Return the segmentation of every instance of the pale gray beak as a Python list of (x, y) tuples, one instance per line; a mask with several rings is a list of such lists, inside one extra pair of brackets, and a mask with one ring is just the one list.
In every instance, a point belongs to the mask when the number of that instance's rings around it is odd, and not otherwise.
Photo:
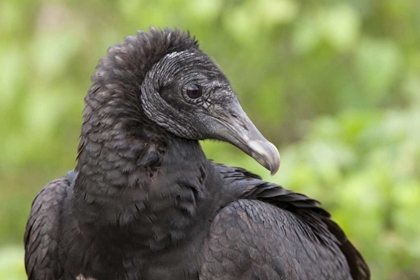
[(273, 176), (278, 170), (280, 166), (280, 156), (276, 147), (266, 139), (264, 137), (259, 131), (248, 117), (241, 107), (238, 101), (236, 99), (229, 104), (229, 108), (225, 108), (224, 111), (223, 117), (213, 116), (213, 118), (217, 119), (217, 125), (218, 129), (213, 132), (213, 138), (225, 141), (230, 143), (237, 147), (255, 159), (259, 163), (271, 172)]

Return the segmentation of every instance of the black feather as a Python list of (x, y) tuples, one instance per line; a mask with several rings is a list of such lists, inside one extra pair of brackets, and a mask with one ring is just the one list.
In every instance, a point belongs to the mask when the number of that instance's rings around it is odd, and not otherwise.
[[(348, 240), (343, 232), (316, 200), (261, 180), (259, 176), (240, 168), (234, 168), (213, 163), (206, 158), (199, 144), (200, 139), (223, 139), (235, 144), (221, 123), (235, 120), (244, 131), (252, 132), (252, 124), (241, 121), (233, 110), (238, 106), (237, 100), (225, 76), (209, 57), (199, 50), (197, 41), (187, 33), (166, 29), (162, 31), (152, 28), (149, 33), (140, 32), (134, 37), (127, 37), (125, 41), (109, 48), (107, 56), (101, 59), (92, 78), (92, 85), (86, 97), (76, 168), (64, 177), (51, 182), (35, 197), (25, 235), (25, 266), (29, 279), (307, 279), (370, 279), (369, 270), (361, 255)], [(183, 93), (191, 83), (200, 88), (200, 95), (190, 98)], [(239, 147), (250, 155), (250, 152), (239, 143)], [(266, 163), (261, 157), (255, 156), (259, 162)]]

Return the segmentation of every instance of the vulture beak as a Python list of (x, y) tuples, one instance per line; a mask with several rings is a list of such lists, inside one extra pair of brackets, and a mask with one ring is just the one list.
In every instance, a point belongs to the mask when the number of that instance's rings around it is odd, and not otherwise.
[(227, 113), (223, 119), (224, 133), (218, 136), (237, 147), (250, 156), (263, 166), (270, 171), (271, 176), (277, 172), (280, 166), (280, 156), (276, 147), (266, 139), (264, 137), (255, 126), (243, 110), (237, 100), (229, 104), (230, 106)]

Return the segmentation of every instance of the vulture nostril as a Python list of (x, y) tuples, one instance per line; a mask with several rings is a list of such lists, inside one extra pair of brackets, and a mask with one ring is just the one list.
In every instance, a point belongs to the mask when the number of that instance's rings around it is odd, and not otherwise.
[(235, 113), (230, 112), (231, 117), (238, 121), (238, 123), (244, 130), (248, 131), (248, 129), (245, 123), (243, 123)]

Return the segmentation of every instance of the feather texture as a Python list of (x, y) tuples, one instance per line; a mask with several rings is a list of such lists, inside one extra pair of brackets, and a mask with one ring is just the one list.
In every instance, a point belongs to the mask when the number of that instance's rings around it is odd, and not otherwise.
[[(92, 85), (86, 97), (76, 168), (64, 177), (53, 181), (43, 188), (33, 203), (25, 234), (25, 266), (29, 279), (99, 279), (103, 280), (202, 279), (370, 279), (369, 270), (364, 260), (326, 210), (320, 207), (316, 200), (264, 181), (260, 177), (245, 170), (214, 163), (206, 158), (197, 140), (216, 139), (231, 143), (274, 172), (279, 166), (278, 151), (258, 131), (243, 111), (226, 77), (212, 60), (198, 48), (198, 42), (187, 33), (166, 29), (162, 31), (152, 28), (149, 33), (141, 32), (108, 49), (108, 55), (101, 59), (92, 78)], [(196, 89), (196, 95), (187, 94), (190, 88)]]

